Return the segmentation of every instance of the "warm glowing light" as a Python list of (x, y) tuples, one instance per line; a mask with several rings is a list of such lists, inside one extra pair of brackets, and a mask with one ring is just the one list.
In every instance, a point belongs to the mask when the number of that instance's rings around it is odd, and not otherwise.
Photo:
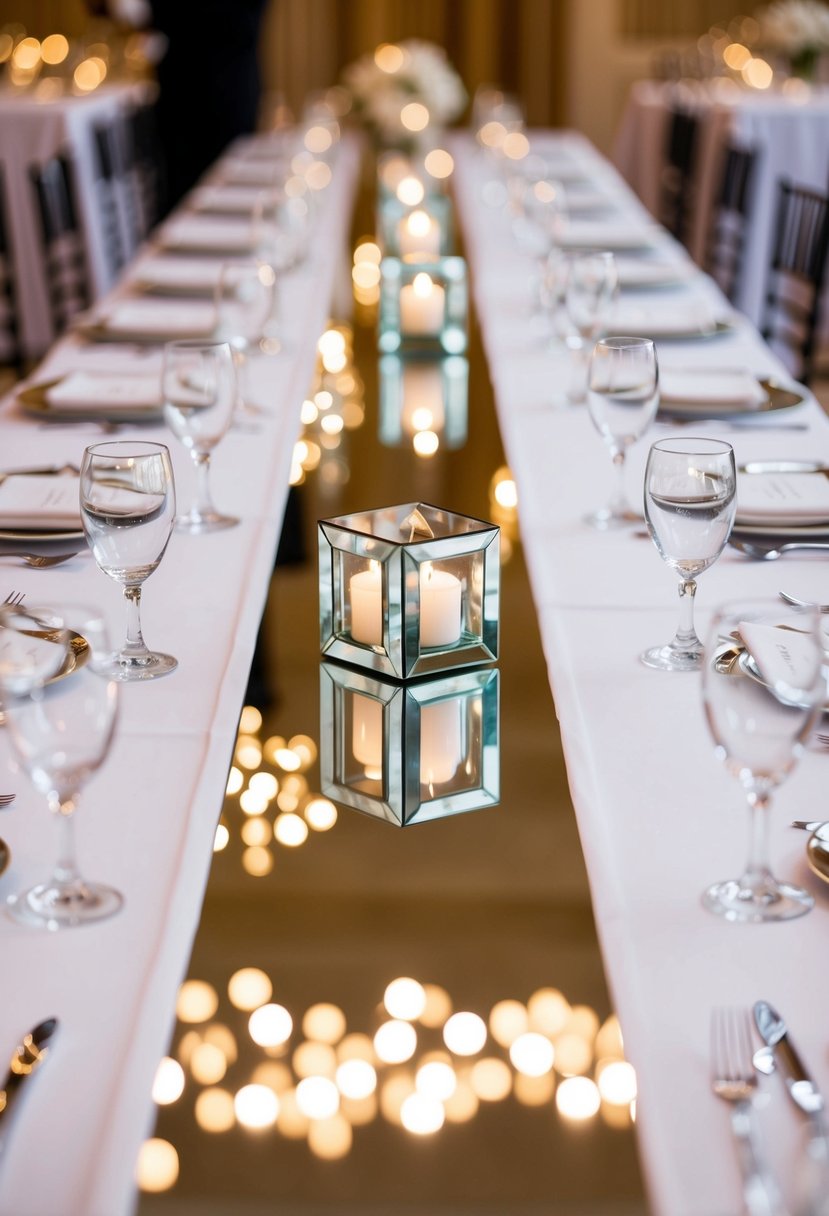
[(344, 1036), (346, 1028), (346, 1020), (345, 1015), (339, 1007), (330, 1003), (319, 1003), (310, 1007), (303, 1016), (302, 1027), (303, 1033), (310, 1039), (316, 1039), (323, 1043), (330, 1044), (335, 1044)]
[(557, 1036), (555, 1048), (557, 1070), (564, 1075), (571, 1075), (583, 1072), (590, 1066), (593, 1054), (590, 1043), (577, 1033), (565, 1033)]
[(595, 1044), (595, 1050), (598, 1056), (605, 1058), (621, 1058), (624, 1054), (621, 1030), (618, 1018), (615, 1014), (611, 1014), (604, 1022), (596, 1037)]
[(221, 1023), (212, 1023), (202, 1032), (202, 1040), (218, 1047), (223, 1053), (228, 1064), (234, 1063), (239, 1055), (235, 1037), (229, 1027)]
[(750, 58), (741, 71), (742, 78), (750, 87), (762, 90), (769, 88), (773, 80), (773, 70), (767, 62), (760, 58)]
[(194, 1048), (191, 1054), (189, 1064), (190, 1070), (195, 1080), (203, 1085), (215, 1085), (226, 1075), (228, 1061), (222, 1049), (214, 1043), (203, 1042)]
[(244, 783), (244, 777), (241, 771), (234, 766), (230, 768), (226, 789), (226, 794), (231, 795), (238, 793), (241, 789)]
[(438, 1102), (444, 1102), (450, 1098), (457, 1088), (457, 1075), (450, 1064), (437, 1060), (425, 1063), (418, 1069), (415, 1079), (416, 1091)]
[(509, 1048), (515, 1039), (527, 1031), (529, 1024), (528, 1011), (522, 1003), (515, 1000), (506, 999), (499, 1002), (492, 1008), (489, 1019), (489, 1029), (495, 1041), (505, 1048)]
[(278, 751), (286, 746), (286, 740), (280, 736), (271, 736), (266, 741), (263, 747), (263, 754), (266, 760), (270, 763), (275, 763), (275, 758)]
[(375, 1069), (368, 1061), (360, 1059), (349, 1059), (340, 1064), (336, 1070), (336, 1083), (343, 1097), (356, 1100), (364, 1099), (375, 1092), (377, 1084), (377, 1075)]
[(479, 1099), (469, 1084), (464, 1081), (459, 1081), (454, 1093), (444, 1103), (445, 1118), (452, 1123), (465, 1123), (474, 1118), (479, 1108)]
[(344, 424), (342, 417), (340, 415), (331, 413), (323, 417), (320, 424), (321, 428), (326, 434), (333, 435), (338, 434), (342, 431)]
[(241, 1088), (234, 1097), (234, 1107), (236, 1118), (241, 1125), (252, 1130), (258, 1130), (272, 1126), (276, 1121), (279, 1108), (279, 1100), (273, 1090), (262, 1084), (250, 1084)]
[(14, 49), (12, 56), (12, 61), (15, 67), (24, 71), (30, 71), (37, 66), (41, 58), (41, 46), (39, 40), (33, 37), (25, 37), (18, 42)]
[(440, 1102), (420, 1092), (417, 1092), (408, 1096), (403, 1102), (400, 1113), (401, 1122), (408, 1132), (418, 1135), (425, 1135), (434, 1134), (443, 1126), (445, 1119), (444, 1108)]
[(434, 431), (428, 430), (416, 432), (412, 439), (412, 445), (415, 452), (418, 456), (425, 457), (431, 457), (438, 451), (440, 442), (439, 437)]
[(264, 1085), (271, 1089), (279, 1096), (291, 1088), (293, 1079), (290, 1067), (285, 1063), (274, 1060), (266, 1060), (257, 1065), (250, 1078), (253, 1083)]
[(136, 1181), (142, 1191), (150, 1193), (159, 1193), (170, 1189), (178, 1179), (179, 1169), (179, 1159), (175, 1148), (169, 1141), (159, 1138), (151, 1138), (144, 1142), (140, 1150), (136, 1170)]
[(383, 1000), (386, 1010), (392, 1018), (410, 1021), (420, 1017), (426, 1005), (426, 994), (421, 983), (405, 976), (392, 981), (385, 989)]
[(591, 1079), (583, 1076), (573, 1076), (562, 1080), (556, 1091), (556, 1106), (561, 1116), (574, 1121), (583, 1121), (594, 1116), (599, 1109), (601, 1101), (598, 1088)]
[(169, 1105), (178, 1100), (184, 1090), (185, 1080), (185, 1074), (179, 1062), (169, 1057), (164, 1057), (159, 1063), (154, 1080), (152, 1090), (152, 1097), (154, 1102), (159, 1105)]
[(211, 1133), (219, 1133), (227, 1131), (234, 1126), (235, 1118), (233, 1096), (227, 1090), (220, 1088), (209, 1088), (202, 1091), (196, 1098), (194, 1112), (197, 1124), (205, 1131)]
[(410, 206), (416, 206), (421, 203), (425, 195), (425, 189), (423, 183), (417, 178), (413, 176), (408, 176), (399, 181), (396, 191), (397, 198), (405, 205)]
[(332, 328), (324, 332), (318, 340), (317, 349), (320, 355), (344, 353), (346, 348), (346, 342), (344, 334), (339, 330)]
[(257, 769), (261, 763), (262, 757), (262, 747), (254, 736), (239, 735), (236, 747), (236, 758), (239, 764), (244, 768), (251, 770)]
[(315, 125), (308, 128), (305, 134), (304, 141), (304, 145), (309, 151), (315, 155), (319, 155), (329, 150), (334, 142), (332, 133), (327, 127)]
[(372, 1063), (376, 1060), (376, 1055), (372, 1041), (368, 1035), (361, 1033), (352, 1033), (344, 1037), (337, 1047), (337, 1060), (344, 1061), (354, 1059), (359, 1059)]
[(424, 1008), (419, 1020), (426, 1026), (430, 1028), (438, 1028), (448, 1019), (452, 1012), (452, 1001), (445, 989), (435, 984), (428, 983), (423, 986), (426, 999)]
[(254, 1010), (248, 1022), (248, 1030), (252, 1040), (263, 1047), (273, 1047), (282, 1045), (290, 1038), (293, 1028), (293, 1020), (288, 1010), (279, 1004), (269, 1003)]
[(277, 765), (287, 772), (293, 772), (298, 770), (301, 765), (301, 759), (292, 751), (288, 747), (278, 749), (275, 755), (275, 761)]
[(53, 34), (46, 36), (41, 45), (41, 56), (44, 62), (50, 65), (57, 65), (65, 60), (69, 52), (69, 42), (63, 34)]
[(78, 64), (74, 72), (73, 79), (76, 87), (83, 92), (92, 91), (102, 83), (107, 73), (107, 67), (103, 60), (97, 57), (90, 57)]
[(234, 1007), (243, 1011), (252, 1011), (269, 1000), (272, 994), (272, 983), (268, 975), (261, 968), (247, 967), (238, 970), (230, 977), (227, 988), (229, 1000)]
[(299, 1109), (296, 1099), (296, 1090), (291, 1087), (278, 1094), (280, 1106), (277, 1118), (277, 1127), (280, 1133), (290, 1139), (304, 1139), (308, 1133), (309, 1127), (308, 1117)]
[(246, 847), (242, 854), (242, 865), (246, 873), (253, 877), (264, 877), (272, 871), (275, 859), (268, 849), (261, 846)]
[(352, 280), (356, 287), (367, 290), (375, 287), (379, 284), (381, 276), (380, 270), (378, 266), (372, 262), (366, 262), (357, 263), (352, 269)]
[(252, 775), (249, 781), (249, 789), (268, 800), (274, 799), (278, 791), (278, 782), (276, 777), (270, 773), (261, 771)]
[(412, 411), (411, 422), (412, 429), (416, 432), (430, 430), (434, 422), (434, 415), (432, 410), (427, 407), (418, 407)]
[(329, 1078), (321, 1076), (311, 1076), (302, 1079), (297, 1085), (296, 1098), (299, 1109), (310, 1119), (329, 1119), (339, 1110), (340, 1096), (337, 1087)]
[(492, 148), (497, 148), (501, 146), (506, 136), (506, 129), (502, 123), (495, 121), (491, 121), (484, 124), (480, 129), (478, 136), (482, 144), (487, 147)]
[(291, 1057), (294, 1070), (298, 1077), (322, 1076), (333, 1078), (336, 1072), (337, 1062), (336, 1054), (333, 1048), (328, 1044), (312, 1041), (305, 1041), (298, 1046)]
[(506, 509), (513, 509), (517, 508), (518, 502), (518, 497), (516, 484), (513, 479), (506, 478), (497, 483), (494, 489), (494, 496), (497, 503)]
[(529, 154), (530, 146), (528, 138), (521, 132), (514, 132), (506, 133), (501, 144), (501, 150), (505, 156), (512, 160), (519, 160), (524, 158)]
[(364, 241), (357, 245), (354, 252), (353, 258), (354, 264), (363, 263), (372, 263), (379, 266), (382, 256), (382, 252), (377, 244), (372, 241)]
[(10, 33), (0, 33), (0, 63), (5, 63), (10, 57), (14, 48), (14, 39)]
[(567, 1021), (566, 1028), (567, 1032), (579, 1035), (592, 1045), (599, 1027), (599, 1019), (597, 1014), (589, 1005), (576, 1005), (571, 1008)]
[(318, 411), (316, 406), (313, 401), (307, 399), (302, 402), (300, 415), (300, 419), (303, 425), (308, 426), (312, 425), (316, 420), (318, 416)]
[(473, 1090), (480, 1100), (493, 1102), (505, 1099), (510, 1093), (512, 1086), (512, 1074), (507, 1064), (501, 1059), (491, 1057), (477, 1061), (471, 1071), (469, 1080)]
[(303, 813), (306, 820), (311, 828), (316, 831), (328, 831), (337, 823), (337, 809), (331, 801), (321, 796), (310, 801), (305, 807)]
[(550, 988), (545, 988), (536, 991), (530, 998), (527, 1005), (531, 1028), (553, 1037), (564, 1029), (570, 1015), (570, 1004), (559, 990)]
[(438, 148), (430, 151), (426, 156), (424, 162), (424, 167), (431, 176), (440, 180), (448, 178), (454, 171), (454, 160), (449, 152)]
[(539, 1076), (549, 1072), (553, 1065), (555, 1054), (555, 1050), (552, 1043), (543, 1035), (533, 1032), (528, 1032), (517, 1037), (509, 1048), (510, 1060), (517, 1071), (532, 1076)]
[(346, 1156), (351, 1149), (353, 1138), (353, 1132), (347, 1119), (342, 1114), (337, 1114), (330, 1118), (313, 1121), (308, 1131), (308, 1146), (315, 1156), (325, 1160), (336, 1160)]
[(303, 818), (291, 812), (280, 814), (275, 821), (273, 829), (275, 839), (285, 847), (299, 847), (307, 840), (309, 828)]
[(181, 985), (176, 1002), (176, 1015), (180, 1021), (187, 1023), (198, 1023), (207, 1021), (214, 1015), (218, 1006), (218, 996), (215, 989), (208, 982), (197, 980), (188, 980)]
[(745, 46), (740, 43), (735, 42), (726, 47), (723, 53), (723, 59), (727, 66), (733, 70), (740, 71), (748, 62), (752, 58), (750, 50)]
[(399, 47), (393, 44), (380, 44), (374, 52), (374, 60), (379, 69), (389, 74), (394, 74), (403, 66), (405, 59), (405, 52)]
[(486, 1024), (477, 1014), (470, 1012), (460, 1012), (451, 1016), (444, 1026), (443, 1037), (447, 1047), (457, 1055), (470, 1056), (478, 1053), (484, 1046), (487, 1036)]
[(553, 1096), (555, 1085), (555, 1077), (553, 1072), (537, 1077), (531, 1077), (521, 1073), (515, 1075), (513, 1086), (513, 1092), (516, 1099), (523, 1105), (532, 1107), (545, 1106), (549, 1103)]
[(426, 271), (421, 271), (415, 274), (412, 283), (413, 294), (419, 298), (426, 299), (431, 296), (434, 286), (431, 276)]
[(396, 1064), (404, 1062), (412, 1057), (417, 1047), (417, 1033), (410, 1023), (398, 1020), (392, 1020), (382, 1024), (374, 1035), (373, 1043), (375, 1051), (379, 1059), (388, 1064)]
[(262, 723), (262, 715), (258, 708), (249, 705), (244, 707), (241, 713), (239, 723), (239, 731), (244, 734), (254, 735), (261, 729)]
[(247, 788), (240, 796), (240, 808), (245, 814), (253, 816), (263, 814), (268, 808), (268, 798), (259, 793), (255, 789)]
[(222, 851), (228, 846), (230, 835), (229, 830), (225, 824), (219, 823), (216, 828), (214, 838), (213, 851), (218, 852)]
[(268, 821), (262, 816), (256, 816), (246, 820), (241, 829), (241, 837), (244, 843), (249, 846), (263, 846), (269, 843), (271, 836), (271, 827)]
[(634, 1069), (627, 1061), (610, 1061), (601, 1068), (597, 1080), (599, 1091), (603, 1100), (613, 1105), (626, 1106), (636, 1099), (637, 1093), (637, 1083)]

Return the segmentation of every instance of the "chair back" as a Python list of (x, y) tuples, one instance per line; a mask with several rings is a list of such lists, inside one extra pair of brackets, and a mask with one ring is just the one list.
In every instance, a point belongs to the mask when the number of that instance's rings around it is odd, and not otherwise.
[(690, 243), (695, 193), (696, 150), (698, 137), (699, 121), (696, 115), (686, 109), (675, 107), (670, 116), (661, 184), (660, 220), (669, 231), (686, 246)]
[(755, 150), (728, 145), (724, 152), (720, 182), (713, 204), (706, 245), (705, 269), (713, 277), (730, 301), (734, 302), (739, 289), (745, 238), (752, 199), (752, 186), (756, 157)]
[(64, 331), (74, 316), (88, 307), (91, 299), (90, 280), (83, 235), (78, 219), (74, 198), (72, 163), (64, 156), (57, 156), (41, 165), (29, 168), (40, 225), (43, 263), (52, 323), (55, 335)]
[(126, 256), (121, 226), (118, 193), (123, 163), (123, 157), (115, 124), (110, 122), (95, 127), (93, 134), (96, 157), (96, 193), (100, 214), (104, 251), (111, 277), (115, 278), (126, 263)]
[(17, 295), (17, 279), (7, 214), (5, 175), (4, 167), (0, 164), (0, 364), (14, 366), (17, 371), (22, 374), (24, 363), (19, 331)]

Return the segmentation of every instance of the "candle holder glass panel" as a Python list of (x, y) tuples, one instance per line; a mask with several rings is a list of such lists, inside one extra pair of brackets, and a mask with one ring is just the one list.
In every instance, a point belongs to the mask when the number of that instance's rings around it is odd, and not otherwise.
[(418, 454), (431, 455), (439, 448), (454, 450), (463, 446), (467, 440), (468, 384), (469, 366), (464, 356), (447, 356), (441, 359), (405, 359), (395, 355), (382, 355), (379, 361), (379, 436), (381, 443), (388, 447), (414, 446)]
[(402, 826), (496, 805), (499, 800), (499, 676), (497, 670), (466, 672), (404, 686), (330, 663), (321, 663), (321, 790), (327, 797), (366, 814)]
[(418, 260), (451, 254), (454, 246), (453, 235), (453, 214), (451, 201), (446, 195), (435, 194), (425, 198), (414, 206), (401, 202), (395, 195), (379, 200), (377, 214), (377, 227), (381, 248), (389, 256)]
[(500, 573), (498, 526), (423, 503), (409, 503), (319, 521), (319, 551), (321, 650), (324, 655), (369, 668), (378, 673), (399, 679), (497, 659)]
[(451, 256), (432, 258), (383, 258), (380, 267), (381, 274), (378, 343), (381, 352), (434, 353), (461, 354), (467, 349), (468, 294), (466, 263), (463, 258)]

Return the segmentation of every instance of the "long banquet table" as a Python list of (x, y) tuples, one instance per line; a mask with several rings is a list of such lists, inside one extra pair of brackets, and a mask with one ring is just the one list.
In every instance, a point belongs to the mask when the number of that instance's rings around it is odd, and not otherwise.
[[(131, 1209), (134, 1197), (133, 1165), (150, 1120), (152, 1079), (171, 1032), (176, 994), (195, 931), (253, 649), (279, 538), (302, 399), (307, 391), (345, 249), (359, 160), (358, 141), (348, 137), (338, 145), (331, 184), (322, 193), (305, 260), (281, 278), (282, 350), (253, 360), (250, 371), (254, 398), (268, 406), (256, 429), (231, 429), (214, 457), (214, 493), (223, 508), (242, 517), (238, 528), (203, 536), (174, 534), (161, 566), (145, 589), (143, 623), (148, 642), (175, 654), (181, 664), (174, 678), (124, 689), (116, 739), (104, 768), (84, 793), (77, 820), (81, 871), (116, 885), (126, 898), (120, 915), (91, 929), (56, 933), (24, 931), (7, 918), (0, 918), (0, 953), (6, 978), (0, 1010), (0, 1041), (11, 1045), (45, 1016), (60, 1016), (60, 1047), (48, 1062), (49, 1085), (33, 1085), (14, 1133), (35, 1147), (39, 1167), (33, 1170), (31, 1152), (6, 1153), (0, 1178), (0, 1211), (6, 1216), (110, 1216)], [(6, 737), (0, 739), (3, 787), (17, 792), (16, 804), (3, 818), (2, 831), (13, 862), (3, 877), (5, 894), (37, 880), (54, 857), (54, 825), (24, 775), (14, 770)], [(103, 606), (114, 638), (124, 629), (123, 599), (85, 552), (56, 570), (34, 570), (3, 562), (3, 598), (12, 589), (25, 593), (28, 602), (87, 601)], [(2, 405), (3, 468), (79, 462), (85, 445), (107, 437), (96, 423), (42, 424), (22, 414), (12, 393)], [(34, 375), (40, 380), (69, 367), (148, 370), (159, 365), (159, 353), (122, 343), (97, 346), (71, 336), (60, 343)], [(181, 504), (194, 490), (194, 474), (184, 448), (170, 445)], [(169, 433), (155, 425), (142, 427), (140, 434), (165, 441)]]
[[(829, 929), (829, 891), (806, 867), (804, 834), (788, 827), (792, 818), (821, 818), (825, 815), (826, 751), (815, 743), (774, 801), (770, 839), (775, 872), (806, 885), (815, 895), (815, 909), (803, 919), (778, 925), (737, 927), (705, 912), (699, 895), (715, 879), (740, 872), (748, 843), (742, 791), (716, 760), (703, 718), (699, 676), (651, 671), (637, 661), (642, 649), (673, 636), (677, 614), (676, 583), (649, 541), (625, 532), (596, 533), (581, 521), (610, 491), (611, 462), (583, 407), (568, 407), (562, 390), (570, 380), (569, 359), (530, 320), (533, 262), (516, 247), (506, 211), (483, 204), (494, 169), (467, 137), (455, 141), (455, 188), (504, 445), (517, 484), (521, 530), (562, 737), (605, 964), (624, 1035), (626, 1054), (637, 1070), (640, 1149), (653, 1209), (665, 1216), (708, 1216), (740, 1210), (740, 1183), (727, 1106), (711, 1094), (708, 1049), (712, 1006), (746, 1006), (763, 997), (782, 1010), (824, 1094), (829, 1090), (826, 989), (819, 962)], [(764, 564), (728, 550), (700, 580), (697, 627), (704, 631), (714, 605), (736, 597), (775, 596), (779, 589), (824, 603), (828, 597), (824, 555)], [(770, 415), (752, 425), (701, 422), (682, 431), (727, 438), (739, 462), (764, 457), (829, 459), (829, 423), (808, 393), (803, 403), (776, 421)], [(660, 367), (750, 368), (756, 375), (786, 375), (750, 324), (736, 315), (731, 332), (692, 341), (657, 341)], [(567, 159), (606, 198), (619, 224), (646, 225), (651, 218), (613, 168), (577, 134), (537, 135), (532, 147), (557, 163)], [(763, 1135), (791, 1203), (802, 1168), (803, 1125), (777, 1077), (760, 1086), (770, 1099), (760, 1112)], [(671, 424), (657, 423), (628, 460), (628, 499), (640, 509), (647, 442), (672, 433)], [(636, 296), (657, 307), (691, 292), (724, 309), (713, 284), (697, 271), (681, 287)], [(654, 258), (670, 261), (687, 257), (663, 232), (655, 241)]]

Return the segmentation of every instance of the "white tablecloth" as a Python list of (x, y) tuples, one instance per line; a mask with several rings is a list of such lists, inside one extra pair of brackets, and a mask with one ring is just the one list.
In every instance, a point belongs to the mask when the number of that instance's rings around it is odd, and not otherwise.
[[(581, 520), (608, 497), (614, 470), (584, 407), (561, 407), (562, 389), (569, 379), (568, 356), (555, 351), (530, 323), (532, 266), (516, 247), (505, 212), (482, 205), (482, 189), (490, 169), (469, 139), (455, 141), (455, 189), (505, 448), (518, 490), (520, 521), (607, 971), (624, 1035), (626, 1053), (637, 1070), (640, 1148), (653, 1209), (664, 1216), (716, 1216), (741, 1210), (739, 1175), (726, 1106), (709, 1087), (709, 1018), (712, 1005), (748, 1005), (767, 998), (783, 1012), (824, 1093), (829, 1092), (825, 980), (820, 965), (829, 932), (829, 890), (806, 870), (805, 835), (788, 827), (790, 819), (825, 816), (828, 755), (816, 745), (775, 799), (770, 839), (775, 870), (810, 887), (817, 905), (806, 918), (780, 925), (733, 927), (704, 911), (699, 895), (713, 880), (740, 873), (748, 847), (742, 792), (715, 758), (703, 717), (699, 675), (649, 671), (637, 661), (642, 649), (672, 638), (679, 614), (675, 580), (650, 541), (628, 533), (596, 533)], [(826, 558), (753, 564), (729, 549), (700, 579), (697, 624), (704, 631), (714, 605), (736, 596), (775, 595), (780, 587), (807, 598), (829, 601)], [(829, 459), (829, 425), (812, 398), (773, 424), (755, 430), (701, 422), (692, 429), (732, 441), (739, 462), (762, 454)], [(745, 322), (731, 334), (692, 342), (658, 342), (660, 366), (748, 367), (758, 373), (783, 371)], [(774, 1098), (759, 1112), (765, 1139), (790, 1197), (796, 1180), (802, 1122), (776, 1077), (762, 1086)], [(562, 135), (539, 141), (577, 155), (587, 174), (634, 223), (643, 213), (610, 167), (579, 137)], [(649, 440), (672, 433), (661, 423), (631, 453), (627, 472), (630, 504), (641, 509), (643, 467)], [(644, 296), (652, 305), (695, 290), (718, 302), (713, 286), (700, 275), (687, 287)], [(666, 239), (660, 256), (685, 257)]]
[[(358, 164), (358, 146), (346, 139), (338, 148), (332, 183), (322, 197), (307, 260), (280, 281), (285, 340), (281, 354), (251, 361), (252, 396), (269, 407), (258, 432), (231, 430), (213, 456), (213, 486), (217, 503), (243, 520), (235, 529), (204, 536), (174, 534), (162, 564), (145, 587), (142, 618), (148, 644), (175, 654), (181, 666), (171, 677), (145, 686), (124, 686), (119, 729), (107, 763), (84, 791), (77, 820), (80, 865), (85, 875), (111, 883), (125, 894), (125, 907), (115, 918), (87, 929), (52, 934), (27, 930), (0, 916), (0, 959), (6, 977), (0, 1009), (0, 1041), (9, 1051), (27, 1029), (45, 1017), (57, 1015), (62, 1023), (53, 1053), (26, 1098), (0, 1171), (0, 1213), (7, 1216), (116, 1216), (132, 1207), (135, 1155), (152, 1122), (152, 1079), (172, 1029), (175, 999), (195, 933), (256, 633), (271, 576), (302, 402), (313, 373), (317, 339), (323, 330), (347, 235)], [(2, 879), (4, 895), (48, 873), (56, 843), (48, 812), (23, 775), (13, 772), (8, 740), (0, 738), (1, 787), (19, 793), (13, 808), (3, 814), (0, 830), (11, 849), (13, 863)], [(54, 570), (37, 571), (2, 562), (2, 598), (13, 587), (32, 601), (67, 600), (96, 602), (105, 608), (113, 636), (123, 635), (123, 598), (86, 553)], [(7, 400), (0, 414), (4, 468), (80, 459), (85, 445), (102, 437), (95, 424), (38, 425)], [(94, 347), (67, 340), (56, 349), (38, 376), (72, 366), (151, 367), (158, 357), (118, 345)], [(188, 453), (160, 426), (140, 433), (170, 443), (180, 500), (186, 504), (195, 486)]]

